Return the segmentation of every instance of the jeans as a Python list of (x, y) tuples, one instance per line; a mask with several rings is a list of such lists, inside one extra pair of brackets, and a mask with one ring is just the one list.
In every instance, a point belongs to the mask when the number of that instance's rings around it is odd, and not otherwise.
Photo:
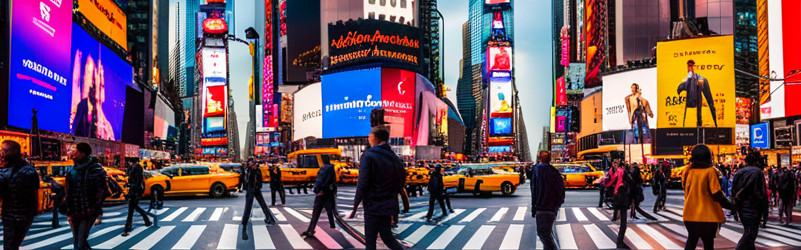
[(3, 245), (4, 249), (10, 249), (15, 250), (19, 248), (23, 241), (32, 224), (33, 220), (33, 216), (3, 216), (2, 220), (3, 230)]
[(601, 184), (599, 189), (600, 193), (600, 196), (598, 208), (603, 207), (604, 200), (605, 196), (606, 188), (602, 185)]
[(334, 194), (329, 192), (324, 192), (320, 195), (316, 195), (315, 198), (312, 216), (309, 227), (307, 232), (313, 232), (316, 226), (320, 216), (323, 208), (325, 208), (328, 216), (329, 224), (330, 228), (335, 228), (335, 224), (334, 217), (335, 209), (334, 211), (335, 203)]
[(280, 195), (280, 200), (282, 204), (286, 204), (285, 193), (285, 189), (284, 191), (283, 185), (279, 184), (277, 185), (271, 185), (271, 193), (272, 205), (275, 206), (276, 202), (276, 194), (277, 192), (279, 197)]
[(133, 216), (133, 212), (136, 211), (142, 216), (145, 223), (147, 225), (151, 224), (149, 218), (147, 214), (139, 205), (139, 201), (141, 197), (140, 197), (136, 195), (131, 195), (129, 198), (128, 211), (127, 218), (125, 226), (125, 230), (129, 230), (132, 228)]
[(434, 204), (436, 200), (439, 204), (442, 210), (442, 214), (445, 215), (447, 214), (446, 205), (444, 201), (445, 198), (441, 195), (438, 195), (434, 194), (430, 196), (428, 214), (427, 212), (426, 218), (430, 219), (433, 215), (434, 209)]
[(688, 238), (685, 246), (685, 250), (695, 250), (699, 239), (700, 238), (703, 243), (705, 250), (714, 250), (714, 240), (717, 234), (720, 224), (712, 222), (695, 222), (685, 221), (685, 226), (688, 232)]
[(740, 217), (744, 228), (744, 232), (735, 249), (738, 250), (755, 250), (755, 241), (757, 237), (760, 223), (760, 218), (753, 218), (746, 216), (741, 215)]
[(365, 217), (365, 248), (368, 250), (372, 250), (376, 249), (377, 236), (380, 235), (384, 243), (389, 249), (395, 250), (404, 249), (395, 238), (391, 230), (391, 223), (392, 217), (389, 215), (371, 215), (367, 214)]
[(781, 203), (778, 209), (779, 218), (781, 224), (783, 216), (787, 217), (787, 222), (791, 222), (792, 220), (793, 207), (794, 201), (792, 196), (780, 196)]
[(251, 212), (253, 207), (253, 199), (255, 198), (258, 202), (262, 210), (266, 217), (265, 221), (269, 223), (271, 222), (275, 222), (275, 219), (273, 215), (269, 210), (267, 205), (260, 190), (248, 190), (246, 196), (246, 202), (244, 214), (242, 218), (242, 225), (247, 225), (248, 221), (249, 221)]
[(73, 245), (75, 250), (91, 249), (88, 241), (88, 237), (97, 217), (90, 217), (88, 218), (73, 218), (71, 224), (72, 232), (74, 239)]
[(543, 245), (543, 249), (548, 250), (553, 250), (557, 249), (554, 237), (553, 229), (556, 216), (556, 212), (550, 211), (537, 211), (535, 215), (536, 221), (537, 234), (539, 238)]
[(625, 241), (625, 236), (627, 229), (627, 217), (626, 215), (627, 209), (617, 209), (617, 207), (614, 211), (614, 216), (613, 214), (614, 219), (619, 217), (620, 221), (618, 236), (616, 243), (618, 248), (624, 248), (625, 244), (624, 239)]

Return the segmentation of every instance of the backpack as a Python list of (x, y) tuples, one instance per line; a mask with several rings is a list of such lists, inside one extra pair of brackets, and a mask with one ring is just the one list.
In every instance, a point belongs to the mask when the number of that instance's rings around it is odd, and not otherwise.
[(795, 177), (790, 171), (786, 171), (779, 175), (778, 191), (781, 193), (790, 193), (790, 194), (794, 191), (796, 187), (796, 182)]

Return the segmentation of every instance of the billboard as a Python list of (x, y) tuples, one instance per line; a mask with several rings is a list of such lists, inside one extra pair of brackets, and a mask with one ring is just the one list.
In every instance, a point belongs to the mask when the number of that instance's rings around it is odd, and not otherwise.
[(322, 100), (322, 94), (321, 83), (315, 83), (298, 90), (295, 94), (295, 100), (303, 100), (294, 104), (293, 119), (293, 141), (302, 139), (308, 137), (323, 138), (323, 123)]
[(769, 123), (765, 121), (765, 123), (756, 124), (751, 126), (751, 133), (750, 137), (751, 141), (751, 147), (756, 148), (762, 149), (766, 149), (770, 148), (771, 143), (770, 142), (770, 138), (771, 138), (770, 134)]
[(227, 112), (228, 94), (226, 85), (218, 85), (214, 86), (204, 86), (203, 93), (202, 104), (203, 120), (201, 146), (208, 146), (227, 145), (227, 120), (226, 122)]
[(735, 105), (736, 109), (735, 113), (736, 119), (736, 124), (750, 124), (752, 102), (750, 98), (736, 97), (735, 100), (736, 104)]
[(581, 93), (584, 88), (584, 77), (586, 69), (586, 64), (582, 63), (570, 63), (568, 73), (565, 77), (566, 77), (566, 89), (568, 93)]
[(512, 61), (513, 63), (512, 52), (512, 47), (508, 46), (504, 46), (502, 47), (489, 47), (487, 54), (487, 67), (488, 71), (502, 71), (509, 72), (513, 69)]
[[(602, 92), (603, 112), (603, 131), (622, 130), (634, 130), (638, 127), (637, 120), (643, 123), (644, 131), (647, 135), (647, 129), (656, 128), (657, 122), (656, 115), (660, 114), (657, 103), (662, 99), (657, 99), (657, 68), (646, 68), (633, 70), (612, 74), (604, 75), (602, 79), (604, 84), (604, 88)], [(650, 105), (652, 101), (655, 105)]]
[[(277, 121), (276, 112), (278, 103), (274, 100), (275, 92), (275, 84), (273, 78), (273, 47), (275, 46), (272, 35), (273, 16), (272, 13), (273, 8), (270, 7), (265, 9), (265, 26), (264, 24), (265, 30), (262, 34), (264, 35), (264, 51), (262, 83), (262, 104), (263, 108), (262, 113), (262, 120), (264, 127), (273, 128), (277, 127), (276, 121)], [(265, 6), (272, 6), (273, 0), (265, 0)]]
[(390, 126), (390, 137), (402, 137), (406, 139), (411, 139), (414, 123), (415, 86), (416, 84), (416, 74), (410, 71), (390, 68), (383, 68), (381, 71), (381, 88), (382, 106), (385, 110), (385, 115), (384, 119)]
[(512, 119), (510, 118), (491, 118), (490, 121), (490, 132), (491, 136), (508, 135), (509, 135), (513, 133), (512, 124)]
[(607, 0), (585, 0), (585, 18), (584, 22), (586, 30), (585, 36), (586, 50), (586, 63), (585, 84), (586, 88), (592, 88), (601, 86), (602, 82), (601, 75), (601, 68), (606, 60), (606, 43), (605, 39), (606, 35), (607, 11), (606, 12)]
[(509, 2), (512, 0), (485, 0), (485, 4), (488, 5), (505, 4), (511, 3)]
[(750, 137), (750, 126), (746, 124), (736, 124), (735, 133), (735, 144), (738, 146), (744, 146), (749, 145)]
[(735, 128), (735, 102), (733, 36), (718, 36), (712, 37), (669, 41), (657, 43), (657, 64), (658, 100), (665, 100), (658, 102), (657, 128), (667, 128), (696, 127), (697, 124), (704, 127)]
[(159, 97), (156, 101), (154, 117), (154, 136), (158, 138), (165, 139), (169, 138), (168, 133), (169, 135), (170, 128), (176, 126), (175, 119), (175, 114), (173, 110), (165, 101), (160, 98)]
[(370, 114), (373, 109), (381, 108), (381, 71), (379, 67), (370, 69), (350, 71), (324, 75), (322, 77), (322, 99), (323, 123), (323, 138), (351, 137), (368, 135), (371, 129)]
[(507, 79), (496, 81), (492, 79), (490, 81), (490, 95), (489, 102), (490, 114), (490, 118), (501, 117), (512, 117), (514, 104), (512, 99), (513, 97), (512, 84), (511, 79)]
[(226, 112), (227, 96), (226, 86), (223, 85), (219, 86), (208, 86), (205, 88), (203, 100), (203, 117), (220, 116), (224, 116)]
[[(781, 2), (783, 51), (783, 60), (784, 74), (790, 74), (785, 76), (786, 88), (785, 97), (794, 97), (801, 96), (801, 72), (797, 72), (801, 69), (801, 49), (798, 45), (798, 41), (801, 40), (801, 20), (798, 18), (801, 13), (801, 2), (785, 0)], [(801, 115), (801, 101), (790, 99), (785, 99), (785, 116), (794, 116)], [(770, 2), (775, 5), (777, 1)], [(774, 69), (773, 64), (770, 69)]]
[[(125, 13), (113, 0), (78, 0), (78, 12), (84, 16), (87, 20), (124, 49), (128, 51), (127, 44), (127, 18)], [(54, 2), (69, 2), (63, 1), (51, 1)]]
[(555, 98), (557, 107), (558, 106), (563, 106), (567, 105), (567, 98), (566, 93), (565, 78), (564, 76), (557, 78), (555, 91), (556, 93), (556, 98)]
[[(305, 83), (310, 82), (312, 74), (310, 73), (321, 68), (321, 55), (320, 51), (321, 37), (321, 27), (320, 8), (321, 2), (317, 0), (295, 0), (291, 1), (285, 1), (280, 3), (280, 19), (281, 35), (286, 34), (286, 49), (284, 55), (286, 59), (284, 79), (288, 82), (301, 82)], [(289, 30), (293, 32), (285, 32)]]
[(225, 78), (227, 77), (227, 69), (226, 48), (207, 48), (202, 48), (203, 77), (208, 78), (212, 77)]
[[(781, 1), (774, 1), (767, 4), (767, 10), (771, 15), (765, 15), (767, 20), (767, 32), (761, 29), (760, 34), (766, 33), (766, 35), (760, 42), (760, 46), (767, 45), (767, 55), (760, 53), (760, 67), (765, 69), (766, 73), (772, 77), (772, 73), (775, 72), (775, 78), (784, 78), (785, 74), (784, 67), (784, 53), (783, 14)], [(760, 86), (760, 119), (772, 119), (785, 117), (785, 85), (784, 81), (771, 81)]]
[(328, 25), (329, 52), (330, 58), (330, 68), (332, 69), (371, 62), (377, 62), (401, 68), (414, 69), (419, 68), (420, 42), (421, 32), (419, 28), (386, 21), (366, 19), (358, 21), (350, 21), (345, 23), (333, 24)]

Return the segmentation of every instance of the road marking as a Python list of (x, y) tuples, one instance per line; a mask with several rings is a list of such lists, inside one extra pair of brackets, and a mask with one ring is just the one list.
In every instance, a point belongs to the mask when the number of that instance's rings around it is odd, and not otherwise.
[[(632, 226), (626, 233), (625, 236), (637, 249), (655, 249), (647, 242), (645, 240), (634, 228), (637, 226), (633, 225)], [(619, 229), (618, 225), (613, 224), (609, 226), (615, 231), (619, 231)]]
[(600, 221), (607, 221), (611, 219), (605, 215), (601, 210), (601, 208), (588, 208), (588, 211), (595, 217)]
[(411, 223), (398, 223), (397, 226), (397, 228), (392, 229), (393, 233), (397, 234), (401, 234), (402, 233), (412, 225)]
[(451, 220), (458, 216), (465, 211), (467, 210), (463, 209), (455, 209), (454, 212), (449, 214), (444, 218), (439, 221), (438, 224), (441, 224)]
[(565, 208), (560, 208), (558, 212), (558, 214), (557, 221), (562, 222), (566, 221), (566, 212)]
[(605, 249), (616, 248), (617, 245), (602, 232), (600, 228), (593, 224), (586, 224), (582, 226), (584, 226), (585, 230), (588, 234), (598, 249)]
[(518, 207), (513, 218), (513, 221), (523, 221), (526, 215), (527, 209), (527, 207), (525, 206), (521, 206), (519, 207)]
[(166, 207), (161, 208), (163, 209), (158, 209), (154, 210), (156, 215), (161, 215), (165, 213), (170, 209)]
[(184, 234), (180, 240), (171, 248), (173, 249), (191, 249), (202, 234), (207, 225), (192, 225)]
[(276, 249), (276, 248), (266, 226), (253, 226), (252, 228), (254, 244), (254, 249)]
[(573, 206), (572, 211), (577, 220), (581, 222), (585, 222), (589, 220), (588, 219), (584, 214), (579, 207), (574, 207)]
[(406, 241), (411, 243), (416, 244), (430, 232), (435, 226), (429, 225), (423, 225), (410, 235), (404, 239)]
[[(25, 246), (22, 247), (22, 249), (39, 249), (68, 239), (72, 239), (73, 237), (71, 230), (70, 232), (65, 233), (55, 237), (51, 237), (46, 240), (36, 242), (32, 244)], [(0, 236), (0, 240), (2, 240), (2, 236)]]
[(298, 233), (292, 226), (293, 225), (285, 224), (281, 224), (279, 225), (284, 234), (286, 238), (294, 249), (312, 249), (312, 247), (301, 238)]
[(107, 218), (109, 217), (113, 217), (116, 216), (121, 215), (121, 212), (105, 212), (104, 211), (103, 216)]
[(344, 248), (335, 241), (331, 236), (320, 227), (316, 225), (315, 229), (316, 231), (314, 237), (319, 241), (328, 249), (342, 249)]
[(62, 227), (57, 229), (51, 230), (49, 230), (39, 233), (28, 236), (27, 236), (23, 239), (26, 241), (34, 239), (51, 234), (52, 234), (68, 230), (71, 228), (69, 227)]
[(661, 233), (652, 227), (646, 224), (640, 224), (636, 226), (641, 229), (652, 238), (658, 242), (661, 246), (662, 247), (666, 249), (683, 249), (683, 247), (679, 246), (671, 240)]
[(478, 208), (472, 212), (467, 216), (458, 222), (460, 223), (471, 222), (479, 215), (487, 209), (488, 208)]
[(520, 224), (511, 224), (508, 229), (499, 248), (500, 249), (519, 249), (523, 233), (524, 225)]
[(489, 221), (490, 222), (497, 222), (501, 220), (508, 211), (510, 209), (507, 207), (501, 207)]
[(459, 233), (466, 226), (462, 225), (454, 225), (456, 226), (451, 226), (442, 233), (427, 249), (446, 249), (450, 243)]
[(556, 233), (558, 237), (559, 244), (561, 249), (578, 249), (578, 247), (574, 237), (572, 229), (570, 224), (561, 224), (556, 226)]
[(165, 226), (159, 228), (154, 232), (134, 246), (130, 249), (149, 249), (153, 248), (156, 244), (169, 234), (169, 232), (173, 230), (176, 226)]
[(671, 212), (666, 212), (659, 214), (673, 220), (676, 221), (680, 222), (683, 221), (683, 217), (679, 215), (675, 214)]
[(688, 233), (685, 227), (680, 226), (676, 224), (659, 224), (662, 225), (664, 227), (669, 229), (682, 236), (687, 237), (688, 235)]
[(197, 219), (206, 209), (205, 207), (201, 207), (196, 209), (185, 218), (181, 221), (184, 222), (193, 222), (197, 220)]
[(427, 211), (423, 211), (425, 212), (420, 212), (407, 217), (403, 218), (403, 220), (415, 220), (420, 219), (426, 216), (427, 215)]
[[(787, 244), (791, 246), (801, 246), (801, 242), (784, 237), (766, 232), (759, 233), (760, 238), (761, 237), (765, 237), (767, 239), (769, 239), (781, 242)], [(798, 237), (798, 235), (797, 235), (793, 237)]]
[(226, 208), (215, 208), (215, 209), (212, 214), (210, 218), (209, 217), (209, 221), (219, 221), (224, 211), (227, 210), (227, 206)]
[(291, 215), (295, 217), (303, 222), (308, 223), (310, 222), (310, 219), (302, 215), (298, 212), (293, 209), (288, 207), (284, 207), (284, 211), (285, 210)]
[(160, 221), (171, 221), (175, 219), (182, 213), (188, 209), (188, 207), (181, 207), (171, 214)]
[(793, 233), (794, 232), (790, 232), (783, 230), (777, 230), (779, 229), (772, 227), (774, 226), (768, 226), (768, 228), (761, 229), (761, 230), (773, 233), (773, 234), (777, 234), (782, 235), (793, 238), (798, 237), (799, 233), (800, 235), (801, 233), (797, 232)]
[(283, 214), (276, 208), (269, 208), (270, 210), (278, 221), (287, 221), (287, 220)]
[(473, 250), (482, 249), (483, 246), (495, 227), (495, 225), (482, 225), (473, 235), (470, 239), (466, 244), (463, 249)]
[(238, 231), (239, 233), (239, 225), (235, 224), (225, 224), (222, 233), (220, 234), (220, 238), (216, 249), (236, 249), (237, 241), (239, 238)]
[(113, 249), (117, 247), (124, 242), (133, 238), (137, 235), (142, 232), (147, 228), (145, 227), (139, 227), (128, 233), (130, 234), (129, 235), (125, 237), (118, 235), (111, 239), (106, 241), (99, 245), (92, 247), (95, 249)]
[[(116, 231), (121, 229), (125, 226), (121, 225), (114, 225), (116, 226), (111, 226), (100, 230), (90, 235), (90, 237), (86, 240), (91, 240), (95, 238), (110, 232), (112, 231)], [(74, 246), (71, 244), (62, 248), (60, 249), (74, 249)]]

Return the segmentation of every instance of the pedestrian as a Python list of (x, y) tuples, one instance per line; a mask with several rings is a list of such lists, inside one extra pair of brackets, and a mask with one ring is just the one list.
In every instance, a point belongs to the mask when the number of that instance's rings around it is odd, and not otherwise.
[(244, 191), (245, 179), (245, 174), (246, 168), (245, 164), (239, 166), (239, 182), (237, 188), (238, 188), (238, 192), (241, 193)]
[(301, 234), (302, 237), (314, 237), (315, 232), (314, 229), (316, 226), (323, 208), (325, 208), (327, 213), (330, 228), (335, 228), (334, 214), (336, 213), (335, 206), (335, 199), (337, 190), (335, 170), (328, 157), (322, 157), (323, 165), (318, 172), (316, 181), (314, 185), (313, 190), (315, 197), (312, 216), (308, 230)]
[(60, 226), (58, 212), (59, 214), (59, 209), (63, 202), (65, 194), (64, 186), (54, 180), (51, 175), (47, 175), (42, 178), (44, 182), (48, 183), (50, 186), (50, 192), (51, 190), (50, 196), (53, 206), (52, 214), (53, 216), (52, 221), (52, 225), (51, 223), (52, 228), (59, 228)]
[(1, 145), (0, 158), (3, 167), (0, 171), (0, 200), (2, 204), (3, 245), (4, 249), (18, 249), (31, 226), (37, 210), (37, 202), (39, 183), (39, 177), (35, 168), (22, 158), (20, 144), (14, 141), (8, 140), (4, 140)]
[(640, 169), (637, 163), (635, 163), (629, 166), (629, 173), (632, 178), (632, 184), (630, 190), (630, 195), (632, 200), (631, 205), (631, 219), (639, 219), (636, 215), (638, 211), (646, 217), (651, 217), (643, 211), (639, 205), (644, 200), (643, 185), (644, 181), (641, 175)]
[(90, 145), (86, 143), (78, 143), (75, 148), (71, 153), (71, 157), (74, 163), (74, 167), (66, 174), (66, 187), (67, 193), (64, 205), (60, 208), (62, 213), (67, 215), (73, 234), (73, 247), (78, 250), (85, 249), (91, 249), (88, 241), (88, 237), (92, 228), (96, 221), (103, 213), (102, 207), (104, 199), (110, 196), (106, 172), (98, 162), (96, 158), (92, 156), (92, 149)]
[(615, 152), (611, 155), (612, 163), (612, 167), (615, 169), (605, 187), (612, 192), (612, 201), (614, 209), (612, 221), (616, 221), (619, 217), (620, 221), (619, 227), (618, 236), (616, 243), (617, 247), (618, 248), (628, 249), (629, 248), (624, 241), (627, 228), (627, 211), (631, 205), (630, 189), (633, 182), (630, 175), (625, 168), (625, 163), (622, 162), (624, 156), (624, 152)]
[(792, 220), (793, 208), (795, 201), (798, 184), (795, 178), (795, 174), (785, 166), (780, 169), (778, 177), (777, 190), (778, 196), (781, 201), (778, 211), (780, 224), (789, 225)]
[[(598, 208), (602, 208), (604, 204), (607, 197), (606, 195), (608, 191), (606, 187), (608, 183), (609, 183), (611, 178), (614, 174), (614, 169), (617, 167), (610, 167), (607, 172), (602, 178), (599, 182), (599, 192), (600, 196)], [(601, 164), (605, 164), (607, 163), (603, 163)]]
[(770, 190), (770, 194), (769, 192), (771, 206), (776, 206), (778, 205), (777, 184), (778, 171), (776, 171), (775, 166), (771, 166), (769, 170), (768, 171), (768, 186)]
[(133, 229), (132, 225), (133, 219), (133, 212), (136, 211), (141, 215), (144, 221), (144, 225), (147, 227), (151, 226), (152, 224), (147, 214), (139, 205), (140, 198), (144, 192), (145, 187), (143, 171), (142, 167), (138, 164), (133, 164), (128, 170), (128, 182), (127, 184), (129, 188), (128, 195), (128, 212), (126, 222), (122, 236), (127, 236)]
[(438, 202), (441, 208), (443, 217), (447, 215), (446, 205), (443, 197), (444, 185), (442, 178), (441, 169), (441, 165), (437, 164), (432, 170), (429, 174), (428, 190), (430, 198), (429, 199), (429, 207), (428, 212), (426, 216), (427, 222), (430, 222), (432, 218), (434, 210), (434, 205), (435, 201)]
[(743, 234), (736, 247), (737, 250), (751, 250), (755, 249), (755, 241), (758, 235), (759, 226), (764, 214), (769, 208), (769, 198), (766, 191), (766, 185), (763, 171), (762, 156), (758, 151), (753, 151), (748, 153), (745, 159), (747, 166), (739, 168), (734, 175), (732, 183), (732, 203), (734, 213), (741, 223), (744, 229)]
[(661, 163), (655, 166), (653, 173), (652, 184), (653, 194), (657, 197), (653, 207), (653, 211), (656, 215), (660, 210), (664, 210), (665, 200), (666, 196), (667, 182), (666, 169)]
[(255, 198), (259, 204), (265, 216), (265, 223), (269, 226), (275, 225), (275, 218), (271, 211), (268, 208), (261, 192), (263, 182), (261, 170), (253, 161), (247, 161), (248, 168), (246, 178), (246, 197), (245, 210), (242, 219), (242, 240), (248, 240), (247, 231), (247, 226), (253, 206), (253, 199)]
[(386, 128), (376, 127), (371, 130), (368, 139), (371, 147), (362, 154), (360, 165), (356, 193), (354, 200), (354, 206), (349, 218), (354, 218), (360, 203), (364, 201), (365, 247), (369, 250), (376, 249), (377, 236), (380, 235), (385, 245), (389, 248), (395, 250), (404, 248), (395, 238), (391, 230), (392, 215), (398, 214), (399, 207), (397, 197), (403, 187), (404, 180), (406, 177), (402, 162), (387, 143), (389, 139), (389, 132)]
[(531, 181), (532, 209), (532, 215), (536, 220), (537, 235), (542, 243), (544, 249), (548, 250), (557, 249), (553, 231), (554, 223), (559, 209), (564, 202), (565, 196), (565, 189), (563, 179), (558, 170), (550, 164), (551, 158), (550, 152), (546, 151), (540, 151), (538, 157), (538, 164), (533, 167)]
[(269, 168), (271, 196), (272, 202), (272, 206), (275, 206), (276, 202), (276, 193), (280, 198), (281, 204), (284, 205), (286, 204), (285, 191), (282, 183), (281, 176), (281, 168), (276, 164), (272, 164)]
[(700, 144), (693, 148), (691, 154), (690, 163), (683, 175), (682, 182), (685, 193), (685, 199), (683, 216), (683, 220), (688, 233), (688, 238), (684, 249), (695, 249), (700, 238), (702, 240), (704, 248), (708, 250), (714, 249), (714, 240), (721, 225), (726, 219), (723, 208), (731, 209), (731, 203), (724, 195), (720, 185), (718, 172), (712, 164), (712, 153), (706, 145)]

